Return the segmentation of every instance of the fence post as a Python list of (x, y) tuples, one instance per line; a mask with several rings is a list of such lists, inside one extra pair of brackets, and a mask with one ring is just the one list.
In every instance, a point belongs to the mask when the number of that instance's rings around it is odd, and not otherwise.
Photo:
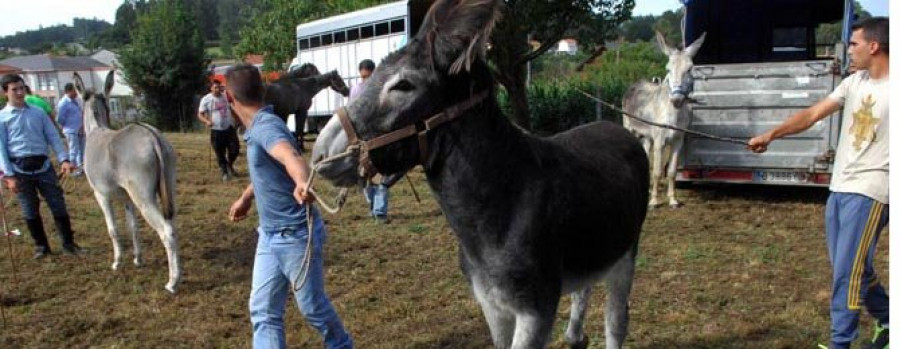
[[(603, 107), (601, 103), (597, 102), (595, 102), (595, 108), (596, 120), (599, 121), (603, 120)], [(597, 98), (602, 99), (602, 88), (599, 84), (596, 88), (595, 95)]]

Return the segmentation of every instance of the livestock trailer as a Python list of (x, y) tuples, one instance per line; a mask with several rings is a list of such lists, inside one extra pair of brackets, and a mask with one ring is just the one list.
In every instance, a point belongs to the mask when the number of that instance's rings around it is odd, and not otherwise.
[[(409, 0), (390, 3), (301, 24), (296, 27), (297, 54), (289, 66), (289, 71), (297, 68), (306, 63), (313, 63), (322, 73), (335, 70), (346, 80), (348, 86), (359, 84), (358, 63), (365, 59), (370, 59), (377, 64), (390, 53), (404, 46), (409, 38), (417, 31), (431, 2), (424, 0)], [(314, 97), (312, 105), (309, 111), (307, 128), (313, 128), (333, 115), (334, 111), (347, 103), (347, 98), (329, 89), (324, 89)]]
[[(690, 129), (725, 137), (748, 139), (781, 123), (793, 113), (814, 104), (831, 93), (848, 73), (848, 65), (844, 48), (849, 36), (849, 25), (853, 17), (852, 0), (762, 0), (742, 1), (682, 0), (685, 5), (684, 29), (686, 42), (691, 42), (706, 31), (707, 35), (703, 46), (694, 58), (695, 66), (692, 71), (695, 81), (693, 97), (700, 102), (693, 105), (690, 115)], [(715, 141), (690, 135), (686, 136), (679, 165), (678, 180), (684, 182), (718, 182), (818, 186), (829, 185), (842, 119), (841, 111), (818, 122), (807, 131), (771, 142), (766, 153), (754, 154), (741, 145)], [(816, 41), (816, 31), (820, 24), (842, 21), (841, 43)]]

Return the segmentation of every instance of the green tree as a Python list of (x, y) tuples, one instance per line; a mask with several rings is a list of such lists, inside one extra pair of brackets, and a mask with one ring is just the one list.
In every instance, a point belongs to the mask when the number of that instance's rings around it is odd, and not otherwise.
[(216, 5), (216, 9), (219, 17), (218, 32), (221, 47), (223, 54), (227, 57), (234, 57), (233, 47), (239, 39), (239, 34), (240, 30), (247, 26), (248, 20), (245, 15), (252, 4), (254, 0), (219, 0)]
[(286, 62), (296, 55), (296, 26), (302, 23), (334, 15), (389, 2), (392, 0), (260, 0), (246, 12), (251, 24), (240, 31), (241, 41), (235, 47), (235, 52), (239, 57), (248, 54), (262, 54), (265, 58), (264, 70), (283, 70)]
[[(527, 96), (527, 69), (528, 63), (549, 51), (564, 37), (573, 37), (577, 39), (580, 47), (592, 53), (589, 59), (596, 58), (602, 51), (605, 42), (616, 37), (618, 26), (630, 17), (634, 4), (634, 0), (591, 0), (565, 1), (523, 1), (507, 0), (504, 16), (494, 29), (491, 40), (495, 43), (503, 43), (494, 46), (488, 51), (488, 56), (495, 69), (495, 76), (505, 89), (508, 95), (512, 120), (523, 128), (531, 129), (530, 115)], [(529, 40), (535, 40), (540, 43), (535, 48), (530, 45)]]
[(683, 8), (680, 8), (675, 11), (670, 10), (665, 12), (658, 18), (653, 30), (661, 32), (664, 35), (666, 42), (673, 46), (679, 47), (683, 46), (682, 41), (682, 20), (684, 16), (684, 12)]
[(119, 58), (125, 78), (136, 93), (143, 97), (146, 112), (156, 126), (165, 130), (185, 130), (193, 124), (194, 116), (193, 107), (195, 96), (205, 90), (208, 62), (204, 57), (204, 43), (196, 23), (196, 18), (182, 0), (156, 0), (149, 2), (149, 11), (138, 16), (138, 23), (132, 34), (133, 42), (122, 50)]
[(630, 42), (654, 40), (655, 35), (654, 31), (654, 27), (658, 19), (656, 16), (650, 15), (645, 16), (637, 16), (622, 24), (620, 30), (620, 34), (624, 40)]

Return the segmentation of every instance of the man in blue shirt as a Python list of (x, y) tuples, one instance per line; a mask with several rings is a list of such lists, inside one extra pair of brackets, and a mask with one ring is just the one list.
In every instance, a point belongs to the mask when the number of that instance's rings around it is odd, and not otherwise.
[(41, 258), (49, 254), (50, 250), (39, 211), (38, 190), (45, 199), (52, 214), (65, 251), (75, 255), (81, 248), (74, 242), (73, 234), (62, 190), (59, 185), (55, 171), (49, 158), (48, 150), (52, 146), (62, 171), (69, 174), (75, 169), (68, 160), (66, 151), (52, 122), (43, 110), (25, 104), (25, 84), (21, 77), (15, 74), (8, 74), (0, 78), (0, 84), (8, 100), (7, 106), (0, 111), (0, 169), (3, 173), (3, 181), (10, 190), (17, 194), (27, 226), (36, 245), (35, 258)]
[[(244, 220), (255, 197), (259, 219), (257, 248), (255, 257), (249, 306), (253, 331), (253, 348), (285, 348), (284, 322), (285, 304), (290, 290), (294, 291), (295, 299), (301, 312), (308, 322), (321, 333), (327, 348), (352, 348), (353, 343), (324, 290), (323, 261), (323, 250), (326, 234), (322, 218), (314, 207), (309, 207), (314, 197), (305, 192), (309, 169), (306, 162), (297, 151), (297, 143), (283, 121), (273, 113), (271, 106), (263, 106), (264, 87), (258, 70), (253, 65), (239, 64), (226, 71), (227, 91), (234, 99), (234, 108), (238, 122), (247, 128), (244, 136), (247, 146), (247, 159), (251, 183), (231, 206), (228, 217), (233, 221)], [(307, 227), (307, 207), (315, 223), (311, 235)], [(311, 258), (306, 262), (307, 242), (312, 238)]]
[(68, 143), (68, 155), (70, 160), (77, 169), (72, 176), (77, 176), (81, 175), (81, 169), (83, 165), (83, 154), (85, 143), (85, 138), (83, 126), (82, 109), (76, 100), (77, 96), (77, 91), (72, 83), (67, 83), (64, 88), (65, 96), (60, 101), (57, 106), (58, 114), (57, 120)]

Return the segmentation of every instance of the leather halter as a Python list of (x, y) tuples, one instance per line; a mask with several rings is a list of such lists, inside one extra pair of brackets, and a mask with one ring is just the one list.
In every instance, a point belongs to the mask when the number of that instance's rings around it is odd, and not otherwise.
[(489, 90), (485, 90), (472, 96), (468, 99), (445, 109), (441, 112), (429, 118), (379, 136), (369, 140), (361, 140), (356, 133), (345, 107), (339, 108), (336, 113), (343, 129), (348, 136), (348, 147), (359, 146), (359, 171), (361, 177), (370, 178), (379, 172), (372, 161), (369, 154), (372, 150), (377, 149), (413, 136), (417, 136), (419, 148), (419, 163), (424, 165), (428, 155), (428, 146), (427, 133), (443, 124), (454, 120), (463, 115), (464, 112), (480, 103), (489, 95)]

